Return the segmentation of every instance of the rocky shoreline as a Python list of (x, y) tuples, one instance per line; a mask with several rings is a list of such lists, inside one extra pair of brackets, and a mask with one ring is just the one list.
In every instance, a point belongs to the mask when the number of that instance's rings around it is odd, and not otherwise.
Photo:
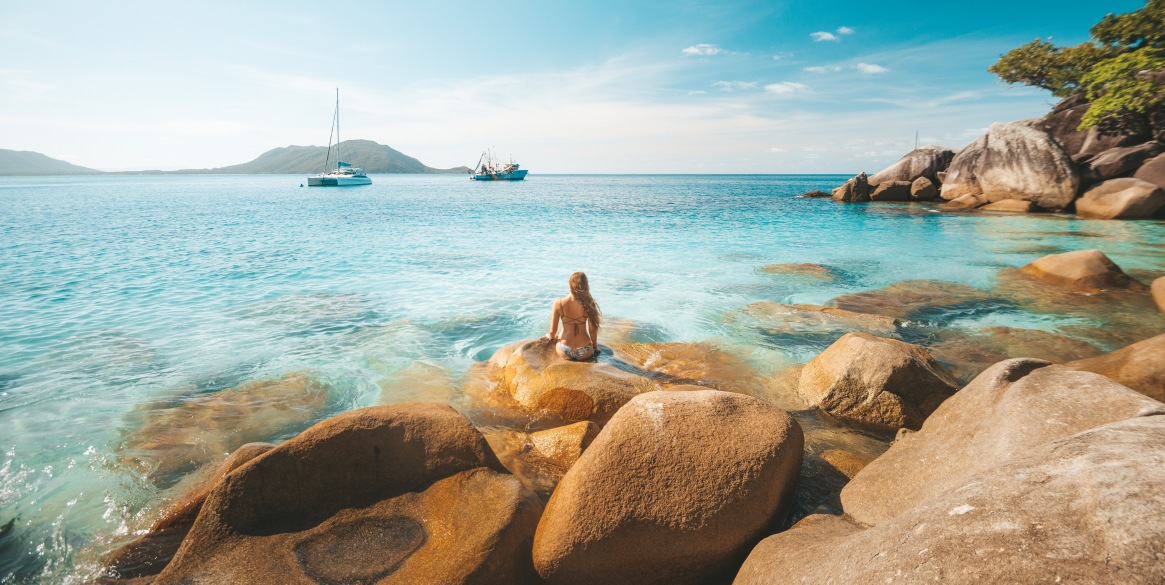
[(1077, 129), (1090, 104), (1079, 96), (1062, 101), (1044, 118), (992, 124), (986, 134), (957, 152), (932, 144), (912, 151), (889, 167), (869, 176), (862, 172), (828, 194), (819, 190), (802, 195), (807, 198), (828, 197), (844, 203), (942, 201), (942, 210), (979, 210), (999, 212), (1046, 212), (1075, 213), (1078, 217), (1097, 219), (1138, 219), (1165, 218), (1165, 149), (1160, 128), (1141, 128), (1121, 134), (1103, 134), (1094, 128), (1084, 131)]
[[(190, 451), (188, 434), (218, 420), (215, 448), (233, 451), (215, 472), (185, 491), (138, 537), (107, 556), (101, 583), (715, 583), (932, 581), (969, 583), (1055, 581), (1154, 583), (1165, 579), (1165, 495), (1165, 316), (1165, 277), (1143, 285), (1097, 250), (1049, 255), (1019, 269), (1003, 269), (992, 291), (938, 281), (912, 281), (836, 298), (824, 306), (754, 303), (734, 318), (768, 335), (821, 339), (830, 345), (810, 361), (761, 372), (735, 352), (707, 343), (636, 343), (626, 334), (635, 324), (613, 321), (597, 362), (560, 360), (546, 340), (515, 342), (469, 370), (447, 394), (466, 397), (459, 408), (424, 402), (368, 407), (325, 419), (280, 444), (252, 443), (266, 428), (238, 434), (274, 403), (290, 405), (272, 420), (292, 429), (323, 406), (326, 389), (307, 372), (247, 384), (151, 414), (123, 443), (124, 462), (174, 474), (202, 454)], [(1068, 299), (1140, 324), (1122, 332), (1081, 330), (1074, 338), (999, 326), (974, 337), (913, 325), (929, 311), (1001, 303), (1064, 303)], [(830, 267), (798, 264), (763, 266), (764, 273), (833, 279)], [(165, 441), (148, 440), (168, 427)]]

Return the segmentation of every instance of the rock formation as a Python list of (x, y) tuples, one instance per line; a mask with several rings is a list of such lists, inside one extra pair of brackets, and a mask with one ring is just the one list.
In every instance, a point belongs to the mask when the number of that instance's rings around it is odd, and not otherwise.
[(936, 182), (926, 177), (919, 177), (912, 182), (910, 194), (912, 199), (919, 201), (932, 201), (938, 197), (938, 189), (936, 186)]
[(1134, 178), (1117, 178), (1107, 180), (1090, 189), (1076, 201), (1076, 214), (1082, 217), (1102, 219), (1149, 219), (1165, 206), (1165, 190), (1152, 183)]
[(812, 514), (787, 531), (768, 538), (754, 549), (733, 582), (737, 585), (785, 582), (876, 583), (893, 582), (995, 583), (1062, 582), (1157, 583), (1165, 579), (1165, 567), (1159, 560), (1165, 552), (1165, 525), (1157, 520), (1165, 513), (1165, 498), (1157, 487), (1165, 483), (1165, 466), (1160, 465), (1165, 436), (1165, 406), (1100, 376), (1036, 360), (1018, 359), (998, 363), (938, 408), (918, 432), (904, 436), (856, 475), (840, 494), (843, 515)]
[(1146, 286), (1127, 275), (1103, 253), (1097, 250), (1081, 250), (1059, 254), (1048, 255), (1022, 267), (1020, 271), (1024, 274), (1049, 284), (1063, 287), (1082, 292), (1092, 292), (1109, 289), (1144, 290)]
[(912, 201), (911, 192), (912, 183), (909, 181), (898, 181), (884, 180), (874, 188), (869, 197), (871, 201)]
[(802, 458), (803, 438), (800, 427), (788, 414), (756, 398), (712, 390), (696, 389), (642, 393), (620, 409), (562, 480), (548, 502), (536, 534), (533, 556), (538, 571), (548, 584), (700, 583), (728, 568), (779, 520), (792, 493)]
[(359, 409), (325, 420), (225, 476), (208, 494), (202, 509), (176, 556), (155, 581), (156, 585), (203, 582), (232, 583), (536, 583), (530, 556), (533, 534), (543, 508), (536, 497), (503, 469), (479, 432), (466, 419), (445, 405), (415, 403)]
[(924, 177), (933, 182), (938, 182), (937, 174), (946, 170), (954, 156), (954, 152), (941, 146), (935, 145), (927, 145), (910, 152), (889, 167), (869, 177), (869, 186), (878, 186), (888, 181), (899, 181), (912, 182), (919, 178)]
[(986, 151), (988, 136), (984, 135), (968, 145), (955, 155), (942, 178), (940, 197), (945, 200), (952, 201), (965, 196), (976, 197), (982, 195), (983, 191), (978, 182), (976, 173), (983, 155)]
[(1027, 200), (1044, 209), (1061, 210), (1069, 206), (1075, 198), (1080, 182), (1071, 159), (1046, 133), (1018, 124), (995, 123), (991, 125), (987, 134), (986, 146), (974, 171), (974, 176), (987, 199), (992, 202), (1008, 199)]
[(797, 391), (807, 403), (836, 417), (891, 431), (903, 427), (917, 429), (934, 409), (957, 390), (958, 384), (950, 374), (923, 348), (896, 340), (880, 338), (863, 333), (848, 333), (804, 366)]
[(1159, 401), (1165, 401), (1165, 335), (1159, 335), (1104, 355), (1068, 362), (1064, 365), (1080, 370), (1097, 373)]

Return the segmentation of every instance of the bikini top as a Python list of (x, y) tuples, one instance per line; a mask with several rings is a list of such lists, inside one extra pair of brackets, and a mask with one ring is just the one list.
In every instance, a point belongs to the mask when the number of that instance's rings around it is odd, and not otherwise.
[(585, 312), (582, 317), (570, 317), (566, 315), (564, 310), (561, 307), (562, 302), (560, 305), (561, 318), (565, 321), (569, 321), (573, 323), (581, 324), (585, 322), (587, 318)]

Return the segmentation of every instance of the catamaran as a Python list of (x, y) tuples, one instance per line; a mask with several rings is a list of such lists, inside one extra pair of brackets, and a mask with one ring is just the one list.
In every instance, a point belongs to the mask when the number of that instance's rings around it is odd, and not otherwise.
[[(336, 105), (333, 122), (329, 137), (329, 144), (323, 173), (313, 177), (308, 177), (308, 186), (344, 186), (367, 185), (372, 183), (371, 179), (364, 173), (363, 169), (354, 167), (350, 164), (342, 161), (340, 150), (339, 95), (337, 87), (336, 92)], [(333, 134), (335, 138), (336, 168), (331, 169), (332, 151), (332, 142)]]
[(475, 168), (470, 171), (471, 179), (481, 181), (504, 180), (523, 180), (529, 170), (523, 169), (511, 159), (509, 163), (502, 164), (495, 160), (491, 152), (487, 150), (483, 152)]

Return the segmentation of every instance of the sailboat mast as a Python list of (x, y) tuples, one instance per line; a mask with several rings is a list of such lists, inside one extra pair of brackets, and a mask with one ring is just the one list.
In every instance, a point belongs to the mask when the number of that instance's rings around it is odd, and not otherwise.
[(342, 159), (340, 152), (340, 133), (339, 110), (339, 97), (338, 88), (336, 88), (336, 111), (335, 111), (337, 147), (337, 168), (339, 168), (339, 164)]

